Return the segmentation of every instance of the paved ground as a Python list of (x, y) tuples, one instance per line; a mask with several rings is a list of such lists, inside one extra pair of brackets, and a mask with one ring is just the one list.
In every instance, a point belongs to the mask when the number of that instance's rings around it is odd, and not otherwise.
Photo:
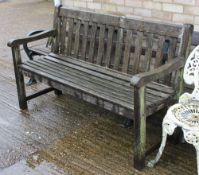
[[(123, 118), (66, 95), (57, 98), (52, 92), (28, 103), (29, 110), (21, 112), (18, 107), (17, 97), (10, 50), (6, 45), (7, 41), (11, 38), (23, 36), (29, 31), (36, 29), (50, 28), (52, 22), (53, 8), (50, 2), (38, 0), (11, 0), (9, 1), (0, 1), (0, 174), (5, 175), (71, 175), (88, 174), (105, 175), (129, 175), (133, 174), (138, 175), (174, 175), (178, 174), (185, 175), (191, 175), (196, 174), (196, 168), (195, 151), (190, 145), (186, 144), (173, 145), (169, 143), (166, 148), (166, 151), (159, 164), (153, 169), (146, 168), (143, 172), (139, 172), (133, 169), (133, 153), (132, 149), (133, 145), (133, 135), (132, 128), (128, 129), (121, 128), (120, 124)], [(162, 116), (158, 114), (149, 119), (147, 124), (148, 146), (156, 142), (160, 139), (161, 131), (161, 126), (160, 122), (154, 122)], [(44, 87), (40, 83), (32, 87), (27, 88), (27, 92), (30, 93)], [(148, 159), (154, 157), (154, 153), (148, 157)]]

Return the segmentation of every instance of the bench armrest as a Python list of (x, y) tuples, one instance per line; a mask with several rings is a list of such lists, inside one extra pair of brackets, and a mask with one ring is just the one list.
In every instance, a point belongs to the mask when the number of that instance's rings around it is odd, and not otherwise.
[(46, 38), (53, 36), (56, 36), (57, 35), (57, 31), (54, 29), (52, 30), (46, 30), (40, 33), (30, 36), (29, 36), (22, 38), (9, 41), (7, 44), (9, 47), (13, 47), (19, 45), (24, 44), (38, 40)]
[(168, 74), (169, 74), (174, 71), (184, 67), (185, 61), (186, 60), (182, 57), (178, 57), (180, 58), (176, 58), (167, 64), (163, 65), (156, 69), (152, 70), (148, 72), (141, 73), (133, 76), (130, 81), (131, 85), (138, 87), (141, 87), (152, 81), (158, 80), (158, 79), (163, 77)]

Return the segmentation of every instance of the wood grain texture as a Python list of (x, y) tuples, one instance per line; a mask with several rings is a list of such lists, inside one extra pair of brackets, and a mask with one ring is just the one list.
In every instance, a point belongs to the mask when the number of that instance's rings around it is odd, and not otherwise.
[[(78, 90), (84, 93), (103, 100), (110, 104), (112, 106), (116, 105), (124, 108), (123, 112), (119, 111), (114, 108), (110, 110), (112, 111), (116, 110), (115, 112), (121, 115), (125, 115), (125, 113), (130, 113), (127, 111), (134, 111), (134, 103), (133, 98), (134, 100), (133, 89), (129, 83), (130, 77), (125, 77), (129, 80), (123, 80), (118, 78), (116, 73), (113, 77), (105, 75), (103, 69), (97, 72), (93, 66), (93, 69), (89, 69), (80, 65), (76, 65), (72, 64), (67, 61), (62, 61), (54, 59), (47, 57), (48, 58), (33, 61), (29, 61), (20, 66), (20, 70), (21, 69), (27, 72), (31, 72), (34, 75), (45, 77), (44, 81), (41, 77), (40, 81), (49, 84), (45, 79), (51, 80), (51, 86), (54, 81), (58, 84), (60, 84), (64, 87), (65, 86)], [(154, 104), (156, 104), (156, 107), (161, 106), (163, 102), (169, 99), (172, 95), (174, 91), (170, 88), (166, 86), (165, 87), (158, 84), (153, 84), (153, 83), (147, 86), (146, 103), (151, 113), (150, 107), (154, 107)], [(59, 89), (57, 84), (55, 88)], [(97, 104), (96, 101), (93, 101), (94, 104)], [(170, 91), (164, 90), (165, 89), (170, 89)], [(158, 94), (157, 89), (160, 89)], [(64, 88), (61, 88), (62, 91)]]
[(10, 47), (19, 46), (19, 45), (31, 42), (42, 39), (47, 38), (52, 36), (56, 36), (57, 32), (56, 30), (46, 30), (43, 32), (39, 33), (32, 36), (30, 36), (18, 39), (12, 40), (9, 41), (7, 45)]
[(69, 29), (68, 28), (69, 32), (68, 30), (68, 35), (67, 50), (67, 55), (71, 55), (72, 50), (70, 49), (72, 49), (73, 35), (74, 31), (73, 30), (74, 24), (74, 20), (70, 18), (68, 19), (69, 27), (68, 25)]
[(116, 43), (115, 56), (114, 65), (114, 69), (118, 70), (121, 62), (122, 53), (123, 39), (124, 33), (122, 32), (124, 32), (122, 28), (119, 28), (117, 31), (117, 38)]
[(134, 151), (134, 155), (135, 153), (134, 160), (134, 167), (139, 170), (143, 169), (145, 166), (145, 159), (146, 153), (145, 149), (146, 145), (146, 107), (145, 102), (146, 104), (145, 97), (145, 88), (144, 86), (140, 88), (135, 87), (137, 88), (134, 89), (135, 103), (135, 108), (134, 127), (135, 134)]
[(157, 68), (161, 65), (163, 64), (163, 52), (165, 40), (165, 37), (164, 36), (160, 36), (158, 39), (157, 46), (156, 58), (155, 63), (155, 68)]
[(19, 105), (21, 109), (27, 109), (26, 93), (25, 89), (24, 78), (22, 72), (23, 71), (20, 71), (18, 67), (22, 62), (21, 58), (20, 47), (18, 46), (14, 46), (16, 47), (12, 47), (12, 52), (14, 67), (15, 76), (16, 80), (17, 90), (19, 102)]
[[(138, 169), (144, 168), (146, 149), (146, 117), (163, 108), (173, 101), (174, 93), (181, 93), (182, 79), (179, 78), (180, 82), (176, 82), (176, 85), (171, 87), (161, 82), (153, 82), (176, 71), (181, 72), (184, 62), (184, 58), (187, 54), (191, 43), (192, 25), (186, 25), (183, 26), (150, 22), (138, 20), (112, 15), (102, 14), (80, 10), (59, 7), (55, 10), (54, 21), (55, 30), (47, 31), (38, 35), (9, 42), (8, 44), (13, 50), (13, 56), (15, 68), (18, 91), (19, 104), (22, 109), (27, 107), (26, 100), (42, 94), (33, 95), (26, 98), (22, 72), (48, 85), (54, 89), (70, 94), (90, 103), (94, 104), (123, 116), (134, 120), (135, 145), (134, 150), (135, 155), (134, 160), (134, 166)], [(20, 55), (19, 45), (25, 43), (31, 42), (51, 36), (55, 36), (55, 44), (52, 49), (53, 53), (40, 49), (39, 53), (47, 56), (42, 56), (38, 59), (22, 63)], [(164, 60), (164, 52), (165, 42), (169, 38), (168, 60)], [(174, 88), (179, 85), (180, 88)]]
[(66, 18), (62, 18), (62, 24), (60, 36), (63, 36), (61, 37), (60, 38), (61, 42), (60, 40), (60, 51), (63, 55), (65, 53), (66, 45), (65, 41), (66, 39), (66, 29), (67, 19)]
[(128, 30), (127, 31), (125, 44), (124, 57), (123, 62), (123, 66), (122, 71), (126, 73), (128, 72), (129, 61), (130, 57), (129, 59), (130, 55), (130, 51), (132, 42), (132, 31)]
[(135, 47), (134, 61), (133, 64), (134, 62), (133, 67), (133, 74), (137, 74), (139, 70), (140, 62), (141, 50), (142, 48), (143, 34), (142, 32), (138, 32), (137, 35), (135, 43), (136, 44)]
[(76, 20), (76, 25), (74, 30), (75, 34), (74, 49), (74, 55), (77, 59), (79, 50), (80, 38), (80, 28), (81, 24), (79, 20)]
[(163, 23), (149, 22), (141, 20), (137, 20), (132, 18), (122, 17), (114, 15), (106, 14), (101, 14), (89, 11), (78, 10), (74, 9), (70, 9), (65, 7), (61, 7), (60, 12), (60, 16), (63, 16), (75, 19), (77, 19), (85, 21), (91, 21), (95, 23), (107, 25), (112, 25), (110, 26), (124, 28), (129, 30), (133, 30), (142, 32), (145, 31), (151, 33), (162, 35), (165, 35), (174, 37), (178, 37), (181, 33), (181, 26), (179, 25), (175, 25)]
[(97, 64), (101, 65), (102, 64), (102, 60), (104, 52), (104, 48), (105, 44), (104, 40), (105, 38), (104, 39), (105, 35), (105, 26), (104, 25), (100, 25), (99, 41), (98, 51), (97, 56)]
[(90, 24), (91, 26), (91, 33), (89, 37), (90, 37), (90, 42), (89, 49), (88, 60), (89, 62), (93, 62), (94, 60), (94, 49), (96, 40), (95, 40), (97, 28), (97, 24), (96, 23), (92, 23)]
[(147, 36), (146, 43), (146, 47), (145, 60), (146, 62), (145, 67), (145, 71), (149, 71), (150, 69), (151, 64), (152, 54), (153, 40), (153, 34), (148, 34)]
[(112, 43), (113, 41), (112, 42), (113, 38), (113, 27), (109, 26), (108, 29), (107, 45), (107, 47), (105, 59), (105, 63), (106, 67), (109, 67), (110, 66), (111, 58)]
[(175, 59), (169, 63), (159, 67), (159, 68), (153, 70), (153, 71), (141, 73), (136, 75), (132, 77), (131, 82), (134, 86), (138, 86), (139, 87), (143, 86), (149, 82), (157, 80), (165, 76), (166, 75), (170, 74), (171, 72), (176, 71), (184, 67), (184, 62), (185, 62), (183, 57), (177, 59)]
[(88, 42), (87, 38), (88, 39), (87, 35), (88, 37), (88, 26), (89, 28), (88, 22), (84, 22), (83, 25), (83, 37), (82, 41), (83, 39), (82, 44), (81, 59), (84, 60), (86, 60), (86, 50)]

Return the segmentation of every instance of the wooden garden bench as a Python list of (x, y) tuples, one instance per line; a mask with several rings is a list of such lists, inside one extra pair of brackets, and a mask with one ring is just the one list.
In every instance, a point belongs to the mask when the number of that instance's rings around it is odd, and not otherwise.
[[(8, 45), (12, 49), (19, 103), (20, 109), (27, 109), (27, 101), (53, 90), (58, 93), (64, 92), (123, 116), (134, 120), (134, 168), (141, 170), (145, 165), (145, 161), (146, 151), (145, 147), (146, 143), (146, 118), (150, 115), (163, 108), (173, 101), (176, 95), (181, 93), (183, 85), (182, 73), (185, 57), (188, 53), (191, 42), (191, 38), (193, 27), (192, 25), (175, 25), (165, 24), (136, 20), (129, 18), (66, 8), (59, 6), (55, 8), (53, 29), (44, 31), (31, 36), (10, 41)], [(26, 61), (22, 61), (20, 53), (20, 46), (34, 41), (50, 37), (53, 42), (50, 53), (40, 50), (33, 50), (43, 55), (36, 59)], [(47, 84), (51, 87), (26, 97), (23, 74), (25, 73), (39, 81)]]

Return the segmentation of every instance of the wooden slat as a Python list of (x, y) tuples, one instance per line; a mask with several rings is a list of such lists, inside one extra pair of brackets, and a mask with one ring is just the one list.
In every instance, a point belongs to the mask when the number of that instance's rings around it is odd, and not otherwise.
[(149, 83), (147, 86), (148, 88), (153, 89), (156, 91), (159, 91), (165, 93), (172, 94), (174, 92), (172, 88), (166, 85), (155, 82), (151, 82), (153, 83)]
[(104, 47), (105, 41), (104, 43), (105, 31), (105, 26), (104, 25), (100, 25), (99, 41), (98, 51), (97, 56), (97, 64), (101, 65), (102, 61), (102, 59), (104, 51)]
[[(131, 92), (125, 93), (121, 89), (116, 87), (114, 88), (109, 87), (108, 84), (104, 83), (101, 83), (95, 80), (90, 80), (89, 77), (86, 77), (82, 76), (83, 79), (80, 78), (80, 76), (76, 76), (68, 74), (65, 77), (65, 70), (64, 72), (60, 72), (58, 69), (54, 69), (54, 67), (50, 67), (48, 65), (46, 71), (49, 73), (54, 73), (51, 75), (58, 75), (63, 76), (69, 81), (79, 85), (86, 88), (90, 89), (90, 88), (100, 93), (100, 92), (108, 97), (117, 99), (121, 101), (122, 102), (129, 103), (129, 105), (131, 105), (133, 97), (133, 92), (132, 94), (133, 89), (131, 89)], [(152, 105), (154, 103), (153, 100), (157, 102), (157, 103), (164, 98), (157, 98), (152, 100), (150, 97), (151, 96), (150, 93), (148, 99), (147, 103), (148, 105)], [(37, 64), (35, 65), (37, 66), (31, 65), (31, 67), (32, 67), (40, 69), (39, 66), (41, 65)], [(90, 77), (92, 77), (91, 75)], [(99, 78), (98, 80), (100, 80)]]
[(106, 52), (105, 61), (106, 67), (109, 67), (110, 66), (111, 58), (112, 43), (113, 35), (113, 27), (109, 26), (108, 29), (108, 33), (107, 44), (107, 48)]
[[(127, 84), (128, 87), (130, 80), (132, 77), (133, 76), (126, 74), (121, 73), (123, 72), (118, 72), (114, 70), (105, 68), (95, 64), (93, 64), (72, 58), (73, 59), (65, 57), (62, 59), (60, 56), (59, 59), (47, 56), (46, 59), (50, 60), (57, 63), (67, 66), (69, 66), (69, 62), (72, 67), (72, 68), (77, 69), (80, 71), (85, 71), (90, 74), (97, 76), (102, 76), (104, 80), (105, 79), (106, 79), (112, 83), (115, 82), (119, 85), (119, 84), (126, 85), (121, 81), (125, 81)], [(147, 85), (148, 88), (156, 90), (154, 92), (150, 92), (154, 95), (159, 95), (160, 97), (165, 94), (169, 94), (173, 92), (170, 87), (166, 86), (163, 85), (158, 83), (153, 82)], [(77, 66), (79, 67), (76, 67)]]
[(192, 35), (192, 44), (190, 45), (195, 46), (199, 45), (199, 32), (195, 31), (194, 31)]
[(95, 40), (97, 27), (96, 23), (92, 23), (91, 26), (91, 31), (90, 40), (89, 51), (88, 60), (89, 62), (93, 62), (94, 58), (94, 54)]
[(127, 73), (128, 69), (130, 55), (130, 51), (132, 42), (132, 31), (128, 30), (127, 29), (127, 33), (125, 43), (125, 49), (124, 53), (123, 64), (122, 71), (126, 73)]
[[(32, 62), (31, 64), (29, 63), (30, 64), (25, 63), (25, 65), (27, 65), (35, 69), (43, 71), (41, 70), (45, 67), (45, 71), (43, 72), (47, 72), (49, 74), (60, 77), (60, 78), (63, 77), (63, 79), (74, 83), (78, 85), (86, 88), (95, 90), (96, 91), (106, 95), (112, 98), (114, 98), (122, 101), (127, 103), (130, 101), (132, 101), (133, 95), (133, 93), (131, 92), (127, 94), (123, 93), (125, 91), (122, 91), (118, 88), (116, 89), (107, 85), (106, 82), (101, 83), (99, 80), (101, 79), (90, 79), (92, 76), (89, 78), (88, 74), (87, 77), (83, 76), (80, 73), (79, 76), (75, 76), (75, 72), (69, 71), (66, 70), (62, 71), (54, 65), (46, 63), (43, 62), (41, 66), (40, 62)], [(67, 72), (67, 76), (65, 76), (66, 74)], [(129, 97), (130, 95), (131, 97), (131, 98)], [(149, 104), (151, 104), (150, 102)], [(131, 90), (132, 92), (132, 89)], [(157, 99), (156, 100), (157, 102)]]
[[(89, 76), (88, 80), (94, 80), (94, 83), (101, 81), (101, 80), (98, 79), (102, 79), (102, 82), (100, 82), (99, 86), (105, 83), (106, 85), (107, 83), (107, 87), (113, 87), (113, 89), (117, 89), (118, 88), (122, 89), (123, 94), (124, 93), (127, 93), (127, 97), (132, 90), (132, 86), (130, 89), (129, 81), (118, 79), (118, 78), (117, 74), (115, 77), (111, 77), (103, 74), (103, 69), (102, 72), (95, 71), (94, 69), (92, 70), (79, 66), (69, 63), (65, 62), (61, 62), (54, 60), (52, 60), (48, 57), (46, 61), (44, 62), (48, 62), (48, 64), (51, 64), (56, 65), (55, 68), (60, 67), (57, 69), (62, 70), (63, 70), (67, 68), (69, 72), (64, 73), (69, 76), (72, 72), (76, 72), (72, 75), (74, 76), (78, 76), (83, 77), (79, 79), (86, 79), (84, 78)], [(147, 92), (152, 95), (150, 97), (152, 101), (155, 97), (155, 101), (157, 97), (166, 98), (171, 94), (174, 92), (172, 91), (170, 87), (159, 84), (158, 84), (154, 82), (147, 85)], [(39, 63), (42, 64), (42, 62)], [(91, 76), (88, 75), (93, 75)]]
[(51, 54), (51, 52), (50, 48), (42, 48), (33, 47), (29, 48), (31, 51), (39, 55), (48, 55), (50, 52)]
[(158, 41), (158, 45), (156, 55), (155, 68), (159, 67), (162, 63), (163, 57), (163, 48), (165, 40), (165, 37), (163, 36), (161, 36), (157, 39), (160, 39)]
[(68, 35), (67, 50), (67, 55), (71, 55), (72, 42), (73, 36), (73, 31), (74, 23), (73, 19), (70, 18), (68, 19), (69, 23), (69, 30)]
[(142, 32), (137, 32), (137, 35), (135, 43), (135, 51), (133, 65), (133, 74), (134, 74), (138, 73), (139, 69), (140, 57), (142, 48), (142, 44), (143, 34)]
[(59, 59), (62, 63), (60, 64), (65, 64), (64, 61), (69, 62), (75, 65), (77, 65), (81, 67), (88, 68), (86, 69), (97, 71), (95, 72), (100, 72), (106, 75), (108, 75), (112, 77), (118, 77), (118, 79), (126, 80), (126, 81), (130, 82), (130, 80), (132, 76), (127, 74), (125, 74), (121, 72), (115, 71), (117, 70), (110, 69), (100, 66), (96, 64), (94, 64), (73, 58), (69, 57), (65, 57), (50, 53), (48, 57), (47, 55), (47, 59), (59, 61)]
[(118, 16), (103, 14), (101, 12), (101, 14), (89, 11), (82, 10), (78, 9), (79, 10), (75, 9), (71, 9), (64, 7), (63, 6), (60, 10), (60, 16), (64, 16), (75, 19), (79, 19), (85, 21), (92, 21), (96, 23), (101, 23), (102, 21), (102, 25), (104, 22), (104, 24), (108, 23), (114, 25), (114, 26), (119, 24), (120, 22), (120, 18)]
[[(168, 62), (172, 61), (175, 57), (175, 53), (177, 45), (177, 38), (173, 38), (169, 37), (167, 40), (169, 41), (169, 44), (167, 56), (167, 62)], [(173, 84), (174, 80), (172, 79), (176, 77), (176, 72), (173, 72), (173, 73), (165, 77), (165, 81), (164, 79), (165, 84), (169, 85)]]
[(60, 26), (60, 18), (58, 18), (59, 10), (60, 9), (56, 8), (54, 9), (53, 24), (53, 28), (56, 29), (57, 29), (58, 34), (56, 38), (55, 37), (55, 41), (51, 49), (52, 52), (57, 53), (59, 52), (59, 42), (60, 32), (59, 34), (60, 30), (59, 32)]
[(59, 46), (60, 42), (60, 25), (61, 27), (60, 22), (60, 17), (58, 17), (59, 12), (59, 8), (55, 8), (54, 10), (53, 21), (53, 28), (57, 30), (57, 36), (55, 38), (53, 44), (52, 42), (51, 52), (58, 53), (59, 53), (60, 45)]
[[(63, 84), (59, 82), (57, 78), (53, 79), (50, 78), (53, 78), (52, 76), (49, 78), (46, 78), (44, 74), (41, 75), (42, 71), (38, 72), (39, 71), (35, 72), (33, 72), (30, 74), (28, 75), (33, 75), (39, 81), (43, 81), (43, 82), (48, 84), (57, 89), (65, 90), (63, 91), (66, 92), (72, 95), (76, 95), (77, 97), (77, 94), (76, 92), (78, 92), (78, 97), (83, 98), (81, 97), (85, 97), (85, 98), (82, 99), (84, 100), (94, 104), (97, 104), (102, 107), (109, 110), (117, 113), (121, 115), (125, 115), (127, 117), (132, 118), (132, 113), (129, 111), (127, 111), (127, 108), (123, 108), (121, 105), (117, 105), (117, 104), (113, 102), (112, 104), (109, 99), (105, 102), (103, 102), (103, 100), (99, 95), (99, 98), (94, 99), (93, 95), (87, 90), (85, 93), (87, 94), (91, 94), (91, 96), (90, 97), (86, 95), (86, 97), (85, 96), (85, 94), (81, 94), (81, 91), (73, 89), (76, 87), (74, 87), (69, 89), (69, 91), (64, 91), (68, 88), (69, 88), (68, 84)], [(161, 105), (158, 104), (154, 106), (155, 105), (149, 106), (151, 107), (147, 109), (147, 113), (150, 114), (151, 114), (155, 111), (160, 109), (165, 106), (164, 105), (166, 101), (164, 100), (163, 100)], [(75, 91), (75, 93), (73, 93), (71, 94), (72, 91), (71, 90)], [(59, 69), (58, 72), (60, 72), (60, 70), (65, 70), (63, 69)], [(41, 70), (46, 70), (44, 69), (43, 69)], [(27, 72), (32, 72), (30, 71), (29, 71)], [(59, 79), (62, 80), (62, 79), (63, 78)], [(108, 100), (108, 105), (107, 103)], [(129, 115), (126, 114), (128, 113)], [(67, 75), (66, 73), (65, 75)], [(101, 92), (100, 93), (101, 95)], [(111, 95), (111, 92), (110, 93)], [(90, 99), (92, 100), (89, 100)]]
[[(61, 89), (64, 93), (69, 94), (92, 104), (96, 105), (100, 107), (108, 110), (113, 112), (131, 119), (133, 119), (133, 115), (132, 110), (122, 106), (115, 103), (110, 102), (110, 100), (106, 100), (97, 96), (90, 94), (90, 92), (84, 92), (69, 86), (65, 85), (54, 80), (52, 76), (50, 77), (52, 78), (46, 78), (46, 77), (32, 71), (28, 71), (24, 70), (24, 72), (30, 76), (34, 76), (35, 79), (39, 82), (39, 81), (49, 85), (55, 88), (56, 89)], [(147, 110), (150, 112), (149, 115), (155, 110), (157, 110), (163, 106), (159, 105), (156, 105), (156, 108), (152, 110)]]
[(74, 31), (75, 31), (75, 35), (74, 50), (74, 55), (77, 59), (78, 55), (80, 41), (80, 28), (81, 24), (79, 20), (75, 20), (76, 24)]
[[(70, 59), (68, 62), (64, 61), (60, 61), (60, 60), (49, 57), (46, 57), (46, 59), (61, 65), (72, 68), (78, 70), (82, 72), (86, 72), (87, 74), (91, 74), (91, 75), (105, 79), (113, 83), (114, 82), (118, 84), (120, 84), (130, 86), (130, 78), (123, 76), (122, 76), (119, 74), (113, 74), (113, 72), (109, 72), (108, 70), (102, 69), (95, 67), (83, 65), (74, 64), (73, 62), (70, 62)], [(122, 78), (124, 79), (119, 79)], [(125, 80), (125, 84), (124, 82)]]
[[(123, 72), (119, 72), (112, 69), (108, 69), (98, 65), (87, 62), (80, 60), (74, 59), (76, 58), (64, 57), (58, 56), (54, 54), (50, 54), (50, 56), (48, 56), (45, 58), (54, 62), (68, 66), (69, 66), (69, 62), (73, 68), (77, 68), (77, 67), (74, 66), (78, 66), (78, 69), (79, 71), (81, 68), (85, 68), (81, 70), (87, 70), (87, 72), (90, 70), (95, 72), (88, 72), (94, 75), (95, 74), (96, 76), (96, 73), (100, 73), (100, 76), (105, 75), (107, 75), (106, 76), (110, 82), (115, 81), (119, 84), (121, 83), (124, 85), (121, 81), (126, 81), (128, 85), (129, 82), (132, 77), (132, 75), (121, 73)], [(160, 96), (165, 93), (172, 93), (173, 91), (170, 87), (154, 82), (151, 83), (146, 86), (156, 90), (155, 93), (159, 93), (157, 92), (160, 91)], [(105, 79), (105, 76), (102, 77)], [(168, 92), (167, 91), (168, 89)]]
[(172, 37), (179, 37), (181, 34), (182, 27), (181, 25), (177, 25), (169, 23), (154, 22), (150, 21), (138, 20), (130, 18), (125, 18), (124, 20), (125, 22), (119, 27), (127, 28), (125, 29), (133, 30), (146, 33), (150, 33), (160, 35), (166, 35)]
[(121, 21), (121, 17), (115, 15), (105, 14), (101, 14), (93, 12), (73, 9), (69, 9), (63, 6), (60, 10), (60, 16), (63, 16), (86, 21), (91, 21), (95, 23), (106, 25), (110, 25), (114, 27), (119, 27), (124, 28), (130, 30), (134, 30), (142, 32), (147, 32), (161, 35), (165, 35), (173, 37), (178, 37), (181, 33), (182, 26), (178, 25), (162, 23), (150, 22), (139, 20), (134, 19), (126, 17), (122, 17), (122, 23)]
[(147, 35), (146, 44), (145, 59), (146, 60), (145, 71), (149, 71), (150, 70), (150, 66), (152, 57), (152, 53), (153, 39), (153, 34), (149, 34)]
[(64, 77), (58, 74), (57, 75), (53, 75), (52, 72), (48, 71), (44, 71), (38, 67), (31, 67), (27, 65), (21, 65), (20, 67), (25, 70), (32, 72), (33, 72), (42, 76), (43, 77), (48, 78), (56, 82), (63, 84), (63, 85), (72, 87), (79, 90), (90, 94), (106, 100), (120, 105), (124, 107), (126, 107), (133, 110), (133, 108), (132, 104), (127, 103), (117, 99), (118, 98), (112, 98), (106, 94), (105, 95), (103, 90), (103, 92), (96, 91), (96, 89), (89, 89), (93, 87), (86, 86), (81, 84), (82, 85), (77, 85), (77, 84), (66, 79), (66, 77)]
[(88, 36), (87, 38), (88, 34), (88, 22), (83, 22), (83, 31), (84, 29), (83, 38), (82, 45), (81, 58), (82, 60), (86, 60), (86, 54), (87, 42)]
[[(58, 71), (63, 70), (60, 72), (64, 72), (63, 76), (64, 75), (68, 75), (67, 76), (74, 80), (77, 79), (78, 82), (82, 81), (85, 82), (90, 82), (96, 84), (97, 84), (97, 88), (104, 87), (100, 90), (103, 91), (103, 88), (111, 89), (110, 90), (111, 93), (116, 95), (120, 94), (125, 95), (124, 97), (130, 101), (132, 101), (132, 95), (131, 97), (133, 87), (131, 87), (124, 81), (118, 81), (115, 77), (115, 81), (110, 81), (110, 78), (107, 77), (102, 74), (96, 74), (96, 72), (89, 72), (88, 70), (76, 67), (69, 64), (66, 66), (44, 59), (39, 59), (41, 60), (36, 60), (35, 62), (31, 62), (31, 64), (37, 64), (38, 67), (43, 66), (47, 67), (46, 68), (46, 69), (53, 68), (49, 71), (52, 71), (53, 73), (53, 69), (57, 70)], [(150, 102), (154, 102), (158, 100), (163, 100), (161, 99), (166, 98), (170, 95), (174, 92), (166, 86), (161, 88), (161, 84), (149, 84), (149, 86), (147, 86), (148, 97), (149, 97), (148, 101)], [(67, 69), (64, 68), (68, 67), (67, 68)], [(167, 91), (168, 88), (168, 93)]]
[[(124, 86), (118, 86), (112, 87), (108, 86), (111, 85), (106, 83), (109, 81), (102, 83), (99, 80), (101, 79), (93, 79), (92, 81), (93, 76), (91, 75), (85, 74), (81, 75), (82, 74), (76, 75), (78, 71), (73, 73), (74, 69), (69, 69), (71, 70), (64, 69), (56, 65), (48, 64), (44, 62), (43, 63), (41, 62), (35, 63), (37, 62), (30, 62), (25, 64), (39, 71), (42, 71), (54, 76), (61, 78), (64, 80), (75, 83), (75, 84), (81, 86), (79, 87), (84, 87), (90, 89), (90, 88), (97, 92), (101, 93), (107, 96), (107, 98), (112, 98), (120, 100), (123, 104), (123, 102), (131, 104), (132, 103), (133, 95), (132, 90), (134, 90), (130, 87), (128, 87), (128, 92), (126, 92), (126, 90), (119, 89), (123, 87)], [(154, 97), (152, 100), (150, 93), (149, 94), (147, 102), (148, 105), (160, 102), (160, 100), (163, 98), (158, 98), (157, 94), (155, 99)]]
[(61, 41), (60, 51), (63, 55), (64, 54), (66, 46), (65, 42), (66, 38), (66, 25), (67, 21), (66, 18), (63, 17), (62, 20), (62, 24), (61, 31), (60, 35), (61, 35), (60, 39)]
[(117, 32), (116, 48), (115, 53), (114, 68), (114, 69), (118, 70), (119, 69), (119, 65), (121, 60), (122, 52), (123, 37), (123, 29), (121, 28), (119, 28)]
[(168, 51), (168, 61), (174, 60), (172, 59), (175, 57), (175, 53), (177, 45), (177, 39), (175, 38), (169, 38), (169, 43), (170, 45)]
[(184, 24), (182, 30), (182, 34), (181, 32), (180, 39), (179, 50), (178, 55), (181, 56), (185, 56), (187, 58), (190, 51), (190, 49), (192, 41), (193, 25), (191, 24)]

